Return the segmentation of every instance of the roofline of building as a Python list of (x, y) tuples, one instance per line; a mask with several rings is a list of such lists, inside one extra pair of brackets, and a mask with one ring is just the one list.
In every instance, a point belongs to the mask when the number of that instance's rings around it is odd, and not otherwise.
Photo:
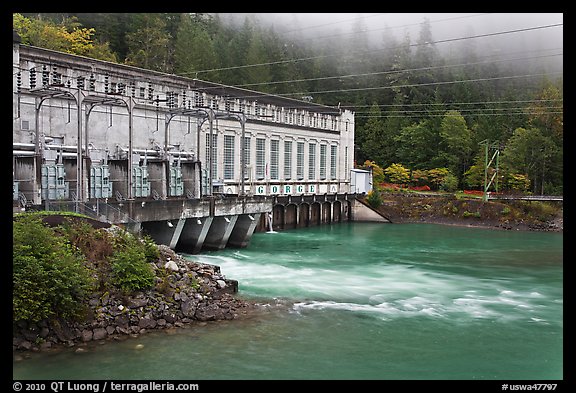
[[(160, 77), (174, 79), (190, 86), (193, 88), (222, 96), (246, 98), (288, 108), (301, 109), (305, 109), (308, 111), (336, 115), (342, 114), (342, 110), (336, 107), (285, 97), (278, 95), (251, 90), (193, 78), (188, 78), (180, 75), (161, 72), (124, 64), (77, 55), (25, 44), (21, 44), (19, 35), (14, 30), (14, 43), (19, 43), (21, 48), (28, 48), (32, 50), (46, 53), (48, 57), (54, 56), (60, 56), (76, 58), (85, 62), (99, 63), (103, 65), (108, 65), (111, 67), (124, 69), (128, 71), (151, 74)], [(223, 91), (217, 94), (217, 90)]]

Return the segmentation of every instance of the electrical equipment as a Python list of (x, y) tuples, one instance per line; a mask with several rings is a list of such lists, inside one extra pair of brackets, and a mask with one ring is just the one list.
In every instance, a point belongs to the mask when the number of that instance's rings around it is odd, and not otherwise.
[(180, 165), (171, 165), (169, 170), (170, 174), (169, 185), (169, 196), (182, 196), (184, 193), (184, 188), (182, 180), (182, 171)]
[(151, 189), (150, 187), (150, 183), (148, 180), (148, 171), (146, 165), (138, 166), (140, 165), (133, 165), (132, 170), (133, 183), (132, 188), (134, 198), (135, 197), (149, 197)]
[(110, 179), (109, 169), (108, 165), (95, 165), (90, 168), (90, 198), (107, 198), (112, 197), (112, 185)]
[(69, 193), (69, 184), (65, 180), (66, 176), (64, 166), (63, 164), (53, 164), (43, 164), (41, 170), (41, 176), (42, 198), (45, 200), (57, 200), (68, 199)]

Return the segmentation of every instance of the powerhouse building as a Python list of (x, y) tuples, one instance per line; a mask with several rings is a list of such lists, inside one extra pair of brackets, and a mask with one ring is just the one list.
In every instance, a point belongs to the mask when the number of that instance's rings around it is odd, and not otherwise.
[[(209, 198), (237, 198), (236, 203), (252, 202), (257, 205), (273, 197), (313, 197), (309, 205), (316, 200), (315, 196), (346, 195), (352, 193), (350, 178), (354, 157), (354, 113), (348, 110), (250, 90), (88, 58), (21, 44), (18, 36), (14, 32), (13, 50), (13, 199), (18, 207), (62, 205), (69, 201), (77, 206), (116, 206), (117, 210), (129, 201), (132, 210), (125, 212), (130, 220), (142, 222), (150, 219), (138, 219), (134, 206), (142, 208), (150, 201), (199, 201)], [(177, 219), (191, 211), (189, 206), (181, 204), (172, 217)], [(216, 215), (213, 201), (210, 208), (208, 216)], [(188, 216), (206, 216), (200, 212), (191, 212)], [(267, 207), (253, 213), (273, 212)]]

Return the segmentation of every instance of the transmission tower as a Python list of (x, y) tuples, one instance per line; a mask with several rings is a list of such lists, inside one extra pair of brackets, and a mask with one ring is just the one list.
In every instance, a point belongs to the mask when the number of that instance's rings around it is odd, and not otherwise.
[[(500, 145), (497, 141), (490, 143), (488, 139), (479, 142), (479, 145), (484, 146), (485, 153), (484, 174), (484, 186), (483, 201), (488, 201), (488, 190), (490, 186), (494, 183), (494, 187), (496, 192), (498, 192), (498, 175), (499, 171), (498, 162), (500, 151)], [(491, 177), (488, 180), (489, 168), (494, 164), (494, 171)], [(492, 151), (493, 151), (491, 158), (489, 158)]]

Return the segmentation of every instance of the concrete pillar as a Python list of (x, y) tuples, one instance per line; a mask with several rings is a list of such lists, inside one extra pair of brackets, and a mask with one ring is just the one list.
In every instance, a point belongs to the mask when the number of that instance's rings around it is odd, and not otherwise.
[(212, 224), (203, 244), (203, 248), (208, 249), (215, 250), (219, 250), (225, 248), (234, 227), (238, 219), (238, 215), (233, 215), (231, 216), (220, 216), (214, 217)]
[(175, 250), (190, 253), (197, 253), (201, 250), (207, 234), (212, 223), (213, 217), (189, 217), (186, 221), (183, 227), (178, 241)]
[(260, 219), (261, 213), (255, 213), (251, 214), (245, 214), (239, 215), (232, 231), (229, 237), (228, 246), (242, 248), (247, 247), (250, 241), (252, 235)]
[(174, 236), (175, 229), (176, 229), (171, 220), (167, 220), (165, 221), (150, 221), (138, 222), (130, 224), (126, 224), (127, 227), (132, 225), (139, 224), (140, 228), (137, 229), (142, 231), (142, 232), (148, 235), (153, 239), (155, 243), (170, 246), (172, 249), (171, 240)]
[(182, 217), (178, 220), (176, 227), (176, 228), (173, 233), (172, 236), (169, 246), (171, 249), (175, 249), (179, 240), (181, 234), (183, 229), (186, 222), (186, 218)]
[(210, 228), (213, 220), (213, 217), (204, 217), (203, 220), (198, 219), (196, 220), (196, 224), (201, 227), (200, 233), (196, 241), (196, 244), (193, 250), (193, 253), (197, 253), (201, 251), (203, 244), (207, 234), (208, 234)]

